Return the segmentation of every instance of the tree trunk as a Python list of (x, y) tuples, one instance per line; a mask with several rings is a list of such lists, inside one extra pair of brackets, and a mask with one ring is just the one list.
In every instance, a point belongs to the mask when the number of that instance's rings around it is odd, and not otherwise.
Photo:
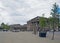
[(54, 32), (55, 24), (53, 19), (53, 33), (52, 40), (54, 40)]
[(54, 40), (54, 29), (53, 32), (52, 40)]

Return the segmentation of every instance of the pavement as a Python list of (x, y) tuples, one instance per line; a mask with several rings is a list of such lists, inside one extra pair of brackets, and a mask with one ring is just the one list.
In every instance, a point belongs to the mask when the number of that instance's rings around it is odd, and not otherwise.
[(0, 32), (0, 43), (60, 43), (60, 32), (55, 32), (55, 39), (53, 40), (51, 40), (52, 36), (52, 32), (48, 32), (47, 35), (47, 36), (48, 37), (44, 38), (39, 37), (38, 33), (37, 35), (32, 34), (34, 33), (32, 32)]

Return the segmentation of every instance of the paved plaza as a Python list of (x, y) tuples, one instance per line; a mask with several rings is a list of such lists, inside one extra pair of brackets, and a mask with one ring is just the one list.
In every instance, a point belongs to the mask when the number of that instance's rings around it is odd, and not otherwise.
[(55, 32), (55, 40), (51, 40), (52, 36), (52, 33), (50, 32), (47, 33), (47, 37), (46, 38), (42, 38), (37, 35), (39, 34), (35, 35), (32, 33), (34, 32), (0, 32), (0, 43), (60, 43), (60, 32)]

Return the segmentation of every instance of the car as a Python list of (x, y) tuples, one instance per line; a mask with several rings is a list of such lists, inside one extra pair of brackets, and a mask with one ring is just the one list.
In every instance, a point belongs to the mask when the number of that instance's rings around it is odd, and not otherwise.
[[(52, 31), (53, 33), (53, 30), (50, 31)], [(55, 29), (54, 32), (55, 30), (56, 31)]]
[(12, 32), (19, 32), (21, 30), (12, 30)]
[(4, 29), (2, 30), (7, 32), (9, 30), (6, 29)]

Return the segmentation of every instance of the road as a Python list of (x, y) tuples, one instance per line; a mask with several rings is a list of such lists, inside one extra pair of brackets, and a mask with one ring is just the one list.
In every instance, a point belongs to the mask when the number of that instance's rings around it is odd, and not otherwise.
[(0, 32), (0, 43), (60, 43), (60, 32), (55, 32), (55, 40), (51, 40), (52, 36), (52, 33), (50, 32), (47, 33), (47, 37), (46, 38), (42, 38), (37, 35), (39, 34), (35, 35), (31, 32)]

